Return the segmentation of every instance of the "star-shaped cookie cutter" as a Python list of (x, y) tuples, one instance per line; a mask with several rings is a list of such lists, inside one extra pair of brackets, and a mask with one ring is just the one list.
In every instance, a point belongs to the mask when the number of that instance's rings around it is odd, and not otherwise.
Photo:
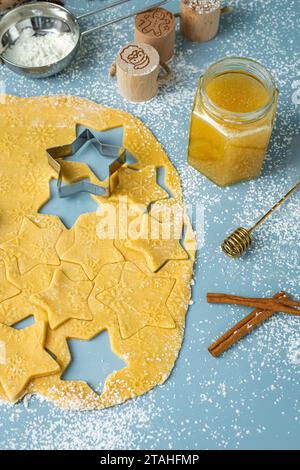
[[(51, 148), (46, 150), (49, 164), (56, 172), (58, 176), (57, 183), (58, 194), (60, 198), (65, 198), (82, 192), (86, 192), (98, 196), (104, 196), (109, 197), (118, 183), (118, 172), (120, 168), (126, 164), (126, 148), (103, 143), (93, 133), (90, 129), (85, 129), (76, 139), (73, 143), (61, 146)], [(67, 185), (63, 185), (63, 173), (60, 160), (72, 156), (78, 152), (87, 142), (92, 142), (99, 154), (105, 157), (114, 158), (114, 160), (109, 167), (109, 176), (102, 182), (103, 186), (98, 185), (85, 181), (81, 181)]]

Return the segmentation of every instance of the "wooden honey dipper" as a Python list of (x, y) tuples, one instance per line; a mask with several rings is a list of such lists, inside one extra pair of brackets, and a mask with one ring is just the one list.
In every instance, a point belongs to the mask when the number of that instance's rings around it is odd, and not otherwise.
[(237, 258), (241, 256), (251, 247), (253, 240), (252, 236), (252, 232), (274, 212), (293, 194), (300, 188), (300, 180), (294, 187), (289, 190), (287, 194), (280, 199), (269, 211), (258, 220), (252, 228), (248, 230), (243, 227), (239, 228), (226, 238), (222, 245), (222, 249), (225, 254), (232, 258)]

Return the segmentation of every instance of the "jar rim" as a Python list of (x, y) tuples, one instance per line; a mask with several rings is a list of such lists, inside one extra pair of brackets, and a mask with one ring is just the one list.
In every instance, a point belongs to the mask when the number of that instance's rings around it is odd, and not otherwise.
[[(212, 64), (200, 79), (202, 82), (200, 89), (201, 96), (205, 105), (212, 114), (216, 117), (222, 117), (222, 119), (231, 122), (251, 122), (259, 120), (267, 114), (272, 108), (277, 97), (278, 91), (273, 77), (267, 68), (259, 62), (253, 59), (235, 56), (224, 58)], [(244, 113), (233, 112), (217, 105), (213, 102), (206, 92), (206, 86), (209, 81), (216, 76), (222, 73), (231, 71), (242, 71), (250, 73), (261, 81), (268, 89), (270, 93), (270, 98), (267, 104), (257, 110)]]

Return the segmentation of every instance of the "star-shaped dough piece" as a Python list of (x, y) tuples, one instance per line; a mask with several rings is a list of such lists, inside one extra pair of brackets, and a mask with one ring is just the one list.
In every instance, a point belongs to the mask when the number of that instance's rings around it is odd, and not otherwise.
[(115, 246), (113, 240), (109, 239), (101, 239), (97, 234), (97, 226), (100, 220), (98, 216), (94, 213), (81, 215), (74, 227), (75, 233), (75, 243), (61, 256), (62, 260), (74, 263), (80, 264), (83, 268), (90, 280), (94, 280), (100, 271), (102, 266), (120, 262), (124, 260), (123, 256)]
[(50, 285), (55, 267), (39, 265), (34, 268), (24, 275), (20, 275), (16, 259), (14, 259), (6, 262), (7, 276), (9, 281), (14, 283), (20, 290), (20, 294), (4, 301), (0, 305), (0, 323), (4, 323), (8, 325), (12, 325), (30, 316), (34, 315), (36, 319), (43, 320), (47, 320), (47, 315), (45, 311), (35, 305), (30, 300), (30, 296), (37, 293), (42, 290), (46, 289)]
[(176, 281), (174, 279), (145, 275), (134, 263), (126, 262), (119, 283), (116, 287), (105, 290), (97, 296), (97, 300), (113, 310), (117, 315), (120, 328), (120, 332), (123, 339), (127, 339), (146, 326), (153, 326), (170, 329), (175, 328), (175, 323), (166, 305), (167, 300), (173, 288)]
[(135, 170), (128, 168), (121, 169), (118, 174), (119, 183), (113, 194), (113, 199), (119, 196), (125, 195), (135, 203), (144, 205), (147, 207), (153, 202), (169, 198), (169, 194), (157, 184), (157, 175), (156, 166), (150, 165), (140, 170)]
[(47, 323), (41, 321), (30, 327), (20, 330), (12, 328), (0, 323), (0, 382), (9, 400), (14, 402), (21, 398), (24, 391), (30, 380), (37, 377), (52, 375), (60, 371), (60, 367), (56, 361), (44, 350), (44, 345), (46, 337), (46, 333)]
[(48, 288), (30, 297), (30, 300), (44, 309), (47, 313), (51, 329), (55, 329), (70, 319), (85, 320), (92, 320), (93, 316), (88, 304), (88, 300), (94, 286), (94, 283), (87, 279), (78, 281), (71, 280), (63, 271), (62, 269), (56, 269), (50, 285)]
[(0, 260), (0, 303), (4, 302), (4, 301), (16, 296), (17, 295), (21, 292), (16, 286), (7, 280), (6, 268), (5, 267), (4, 261)]
[(57, 254), (55, 246), (61, 233), (62, 229), (54, 230), (50, 230), (47, 228), (41, 228), (29, 219), (24, 217), (19, 234), (16, 238), (7, 242), (0, 246), (0, 247), (11, 256), (17, 257), (20, 273), (23, 274), (27, 272), (39, 264), (44, 264), (57, 266), (60, 264), (60, 260)]
[[(132, 239), (125, 242), (126, 247), (143, 254), (146, 261), (147, 265), (152, 272), (157, 272), (167, 261), (174, 260), (188, 260), (188, 255), (181, 245), (179, 239), (175, 235), (173, 228), (161, 223), (147, 214), (142, 216), (141, 225), (140, 236), (137, 240)], [(155, 227), (155, 230), (151, 230)]]

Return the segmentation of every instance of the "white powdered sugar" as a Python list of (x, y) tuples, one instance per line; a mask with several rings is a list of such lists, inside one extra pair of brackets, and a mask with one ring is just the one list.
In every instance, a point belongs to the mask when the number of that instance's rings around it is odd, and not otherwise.
[(300, 335), (297, 335), (297, 336), (293, 338), (289, 341), (289, 345), (287, 357), (290, 363), (296, 365), (300, 365)]
[[(249, 309), (226, 306), (207, 306), (205, 292), (221, 292), (252, 296), (271, 296), (282, 288), (294, 299), (300, 299), (300, 251), (299, 247), (300, 217), (299, 192), (256, 231), (252, 250), (242, 259), (230, 262), (220, 251), (220, 244), (226, 235), (240, 225), (249, 227), (279, 199), (299, 178), (300, 139), (296, 108), (292, 98), (300, 73), (295, 54), (299, 47), (296, 12), (299, 7), (298, 0), (284, 1), (280, 16), (272, 0), (231, 0), (225, 3), (235, 7), (234, 14), (222, 16), (220, 33), (213, 41), (200, 45), (187, 42), (178, 34), (176, 44), (176, 54), (171, 63), (173, 75), (169, 83), (160, 88), (157, 98), (148, 103), (130, 104), (117, 94), (115, 81), (108, 77), (108, 71), (122, 45), (132, 41), (131, 23), (120, 23), (104, 34), (95, 35), (82, 44), (82, 50), (71, 66), (54, 79), (35, 81), (16, 75), (2, 66), (0, 79), (7, 81), (7, 93), (30, 96), (49, 94), (79, 95), (110, 107), (130, 112), (144, 121), (163, 145), (180, 174), (186, 204), (201, 203), (205, 210), (204, 243), (198, 254), (195, 271), (194, 304), (189, 311), (185, 342), (174, 373), (164, 385), (145, 396), (113, 409), (91, 412), (66, 412), (39, 398), (33, 398), (13, 406), (0, 404), (0, 448), (7, 449), (199, 449), (297, 448), (299, 441), (300, 403), (299, 395), (300, 357), (299, 317), (278, 314), (245, 338), (218, 360), (212, 358), (207, 351), (209, 344), (249, 313)], [(271, 70), (280, 92), (276, 123), (262, 176), (256, 180), (225, 189), (218, 188), (187, 164), (186, 154), (190, 114), (199, 77), (211, 63), (223, 57), (235, 55), (254, 58)], [(92, 0), (65, 2), (75, 13), (83, 13), (91, 6)], [(107, 19), (113, 19), (114, 11), (107, 13)]]
[(38, 67), (52, 64), (64, 58), (71, 52), (75, 45), (74, 37), (69, 33), (50, 32), (44, 35), (36, 35), (34, 30), (31, 28), (25, 28), (21, 33), (18, 39), (14, 44), (7, 48), (3, 55), (6, 59), (15, 64), (27, 67)]
[(210, 13), (220, 8), (221, 4), (221, 0), (185, 0), (184, 2), (189, 8), (193, 10), (199, 14)]

